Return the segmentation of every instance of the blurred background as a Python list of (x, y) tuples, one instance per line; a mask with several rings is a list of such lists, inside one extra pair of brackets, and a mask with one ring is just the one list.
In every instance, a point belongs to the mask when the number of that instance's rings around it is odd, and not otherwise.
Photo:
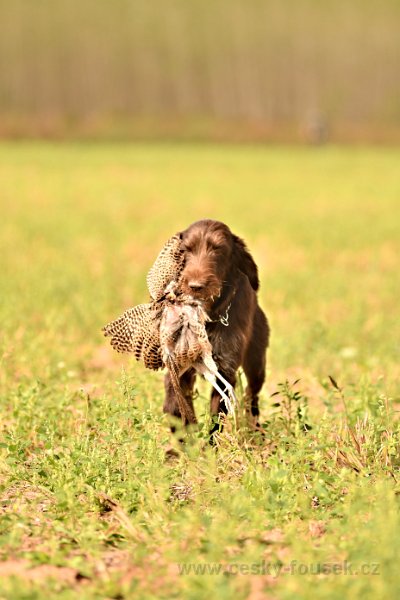
[[(79, 598), (216, 598), (227, 600), (391, 599), (398, 597), (400, 538), (399, 496), (400, 400), (400, 274), (400, 0), (0, 0), (0, 599)], [(204, 217), (222, 220), (246, 242), (258, 266), (261, 284), (258, 298), (272, 325), (267, 376), (260, 403), (265, 437), (234, 436), (228, 424), (218, 452), (207, 452), (209, 389), (200, 382), (196, 408), (200, 424), (198, 443), (175, 446), (182, 458), (174, 459), (167, 420), (163, 416), (163, 372), (149, 372), (130, 355), (117, 355), (100, 329), (128, 308), (149, 300), (145, 276), (168, 237)], [(257, 576), (228, 566), (291, 565), (293, 561), (312, 570)], [(228, 571), (202, 576), (181, 576), (173, 565), (227, 565)], [(381, 576), (333, 577), (342, 565), (379, 566)]]
[(208, 139), (232, 141), (349, 142), (398, 142), (400, 137), (400, 2), (396, 0), (189, 0), (112, 0), (79, 0), (0, 0), (0, 137), (35, 137)]

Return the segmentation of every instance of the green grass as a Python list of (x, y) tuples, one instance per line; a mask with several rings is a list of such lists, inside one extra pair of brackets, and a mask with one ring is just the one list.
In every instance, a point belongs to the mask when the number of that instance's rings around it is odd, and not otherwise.
[[(301, 148), (168, 145), (53, 145), (42, 143), (0, 144), (1, 234), (0, 238), (1, 398), (0, 477), (0, 598), (212, 598), (258, 599), (321, 598), (394, 598), (399, 590), (398, 559), (400, 550), (399, 483), (399, 296), (400, 205), (399, 150), (362, 148)], [(214, 450), (206, 444), (208, 389), (201, 383), (196, 403), (200, 424), (182, 450), (171, 436), (162, 409), (163, 395), (162, 374), (148, 372), (129, 358), (114, 355), (101, 335), (101, 326), (128, 307), (146, 300), (145, 275), (166, 237), (203, 216), (222, 219), (246, 239), (261, 269), (261, 303), (270, 317), (272, 332), (268, 376), (261, 403), (265, 438), (249, 433), (240, 418), (238, 432), (230, 421)], [(221, 568), (220, 573), (196, 573), (192, 565)]]

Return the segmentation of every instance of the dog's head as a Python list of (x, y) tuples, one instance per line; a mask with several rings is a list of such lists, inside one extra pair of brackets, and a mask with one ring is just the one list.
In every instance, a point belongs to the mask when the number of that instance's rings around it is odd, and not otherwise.
[(248, 277), (253, 289), (257, 290), (259, 285), (257, 267), (253, 259), (249, 253), (243, 241), (231, 232), (229, 228), (222, 222), (207, 219), (196, 222), (180, 233), (181, 242), (185, 257), (185, 264), (181, 278), (183, 291), (194, 298), (202, 301), (207, 308), (212, 307), (213, 303), (220, 297), (224, 289), (234, 286), (234, 281), (239, 270)]

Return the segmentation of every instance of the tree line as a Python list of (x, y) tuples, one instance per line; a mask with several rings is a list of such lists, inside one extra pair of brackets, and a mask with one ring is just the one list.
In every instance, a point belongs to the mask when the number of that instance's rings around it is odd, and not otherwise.
[(90, 0), (0, 0), (0, 135), (67, 134), (71, 132), (97, 135), (186, 135), (289, 139), (305, 137), (315, 141), (330, 139), (400, 139), (400, 2), (396, 0)]

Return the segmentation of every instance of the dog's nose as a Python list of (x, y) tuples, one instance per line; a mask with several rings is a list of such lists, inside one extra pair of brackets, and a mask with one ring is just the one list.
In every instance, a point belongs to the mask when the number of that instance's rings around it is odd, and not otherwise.
[(204, 287), (204, 286), (201, 282), (197, 281), (189, 281), (188, 284), (189, 288), (194, 292), (198, 292), (202, 290)]

